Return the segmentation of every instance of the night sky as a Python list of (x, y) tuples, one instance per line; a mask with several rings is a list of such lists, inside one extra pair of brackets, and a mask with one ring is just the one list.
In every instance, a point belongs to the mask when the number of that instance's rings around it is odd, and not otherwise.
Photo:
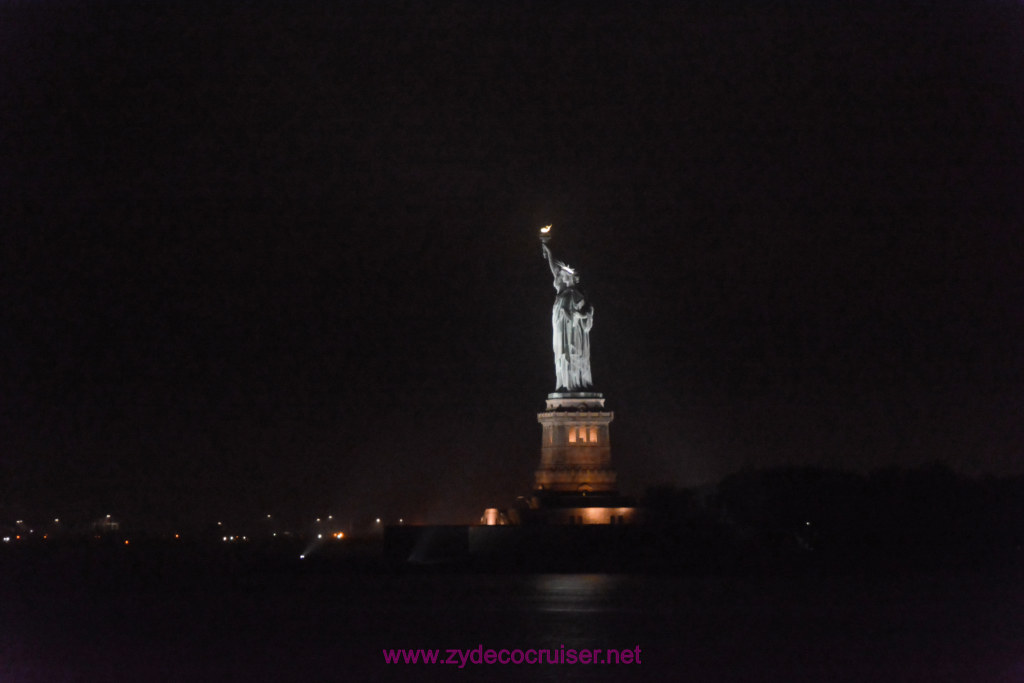
[(550, 316), (554, 292), (536, 230), (552, 222), (554, 255), (576, 267), (596, 311), (592, 342), (595, 385), (615, 412), (612, 454), (624, 491), (638, 494), (652, 484), (699, 485), (741, 469), (793, 464), (867, 470), (942, 461), (969, 475), (1019, 473), (1024, 466), (1024, 6), (980, 0), (960, 3), (213, 2), (7, 2), (0, 6), (0, 345), (0, 518), (32, 515), (88, 519), (108, 512), (143, 526), (327, 514), (465, 522), (528, 491), (539, 456), (537, 413), (554, 385)]

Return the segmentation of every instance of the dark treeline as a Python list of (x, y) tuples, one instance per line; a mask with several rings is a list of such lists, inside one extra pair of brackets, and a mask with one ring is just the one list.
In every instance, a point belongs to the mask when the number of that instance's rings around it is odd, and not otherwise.
[(966, 479), (940, 463), (913, 469), (883, 469), (866, 475), (828, 469), (791, 467), (736, 473), (707, 489), (654, 488), (644, 498), (654, 562), (676, 570), (721, 571), (803, 567), (830, 570), (887, 570), (895, 567), (928, 568), (1005, 565), (1024, 554), (1024, 477)]

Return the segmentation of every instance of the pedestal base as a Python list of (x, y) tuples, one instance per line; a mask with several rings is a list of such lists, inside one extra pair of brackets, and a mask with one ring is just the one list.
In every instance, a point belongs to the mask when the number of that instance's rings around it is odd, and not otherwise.
[(535, 474), (534, 490), (539, 491), (575, 494), (615, 494), (616, 473), (611, 467), (609, 425), (614, 416), (613, 412), (604, 410), (604, 396), (596, 392), (557, 392), (548, 395), (545, 411), (538, 414), (538, 420), (542, 426), (541, 463)]

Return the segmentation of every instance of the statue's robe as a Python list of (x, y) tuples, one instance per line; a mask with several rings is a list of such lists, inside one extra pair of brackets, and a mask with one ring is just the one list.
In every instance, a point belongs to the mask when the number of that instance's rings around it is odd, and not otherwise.
[(556, 388), (575, 391), (587, 388), (592, 385), (590, 354), (589, 333), (593, 323), (593, 309), (586, 302), (582, 293), (575, 287), (568, 286), (556, 279), (555, 286), (558, 292), (552, 310), (553, 346), (556, 376)]

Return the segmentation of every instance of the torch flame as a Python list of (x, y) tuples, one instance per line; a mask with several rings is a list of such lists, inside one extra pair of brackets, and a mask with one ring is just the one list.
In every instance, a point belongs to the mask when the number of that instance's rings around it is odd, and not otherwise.
[(548, 225), (540, 229), (540, 232), (545, 234), (550, 232), (552, 225)]

